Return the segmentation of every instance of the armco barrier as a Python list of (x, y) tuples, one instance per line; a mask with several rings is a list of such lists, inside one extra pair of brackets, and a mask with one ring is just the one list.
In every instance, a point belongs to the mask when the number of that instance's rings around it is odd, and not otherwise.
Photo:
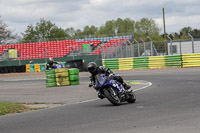
[(153, 57), (149, 57), (149, 64), (148, 65), (150, 69), (157, 68), (165, 68), (165, 60), (164, 56), (151, 56)]
[(182, 57), (182, 67), (199, 67), (200, 65), (200, 54), (183, 54)]
[[(123, 70), (138, 69), (159, 68), (178, 67), (200, 67), (200, 53), (196, 54), (187, 54), (179, 55), (161, 56), (141, 57), (128, 58), (110, 59), (104, 59), (102, 60), (103, 66), (108, 67), (112, 70)], [(45, 64), (26, 64), (28, 65), (16, 66), (8, 66), (0, 67), (0, 73), (5, 73), (24, 72), (41, 72), (45, 71)], [(87, 61), (88, 62), (91, 60)], [(35, 67), (36, 65), (36, 69)]]
[(121, 58), (119, 59), (118, 60), (119, 66), (119, 70), (129, 70), (133, 69), (133, 58)]
[(182, 56), (180, 55), (171, 55), (169, 56), (165, 56), (165, 67), (182, 67)]
[(133, 62), (133, 68), (136, 69), (147, 69), (148, 67), (149, 60), (148, 57), (135, 57), (133, 60), (134, 64)]
[(103, 64), (105, 67), (109, 67), (112, 70), (121, 70), (140, 69), (149, 69), (160, 68), (177, 67), (196, 66), (200, 66), (200, 54), (195, 54), (193, 55), (184, 55), (183, 54), (184, 58), (182, 63), (182, 55), (178, 55), (162, 56), (141, 57), (128, 58), (110, 59), (104, 59), (102, 60)]
[(103, 66), (109, 67), (111, 70), (119, 70), (119, 66), (118, 59), (103, 59), (102, 62), (103, 62)]

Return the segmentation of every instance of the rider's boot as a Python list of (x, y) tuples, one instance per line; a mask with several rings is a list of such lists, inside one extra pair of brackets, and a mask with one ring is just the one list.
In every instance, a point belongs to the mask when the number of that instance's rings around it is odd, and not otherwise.
[(132, 92), (132, 90), (130, 88), (132, 87), (124, 82), (123, 84), (124, 88), (126, 91), (127, 92)]
[(100, 93), (98, 93), (98, 97), (101, 99), (106, 98)]

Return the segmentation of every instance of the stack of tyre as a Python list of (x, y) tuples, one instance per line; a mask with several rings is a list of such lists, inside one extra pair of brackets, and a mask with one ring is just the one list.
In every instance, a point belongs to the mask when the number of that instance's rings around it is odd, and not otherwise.
[(55, 70), (46, 70), (46, 87), (53, 87), (57, 86), (56, 79), (56, 77)]
[(61, 68), (59, 69), (55, 69), (56, 81), (57, 86), (66, 86), (70, 85), (69, 78), (69, 73), (67, 68)]
[(75, 68), (71, 68), (70, 70), (69, 68), (69, 77), (70, 85), (78, 85), (79, 83), (79, 69)]

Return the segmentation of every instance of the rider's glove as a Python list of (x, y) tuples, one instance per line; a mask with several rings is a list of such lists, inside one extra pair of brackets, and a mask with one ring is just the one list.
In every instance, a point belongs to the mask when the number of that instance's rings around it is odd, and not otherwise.
[(90, 82), (89, 87), (92, 87), (94, 85), (91, 83)]

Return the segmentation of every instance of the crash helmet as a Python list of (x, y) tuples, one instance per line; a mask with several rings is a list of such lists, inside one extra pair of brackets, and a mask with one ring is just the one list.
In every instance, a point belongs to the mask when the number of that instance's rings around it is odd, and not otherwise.
[(49, 65), (53, 65), (54, 61), (53, 58), (49, 58), (48, 63)]
[(87, 67), (89, 72), (92, 74), (95, 74), (97, 69), (97, 64), (94, 62), (90, 62), (89, 64), (88, 62), (88, 67)]

